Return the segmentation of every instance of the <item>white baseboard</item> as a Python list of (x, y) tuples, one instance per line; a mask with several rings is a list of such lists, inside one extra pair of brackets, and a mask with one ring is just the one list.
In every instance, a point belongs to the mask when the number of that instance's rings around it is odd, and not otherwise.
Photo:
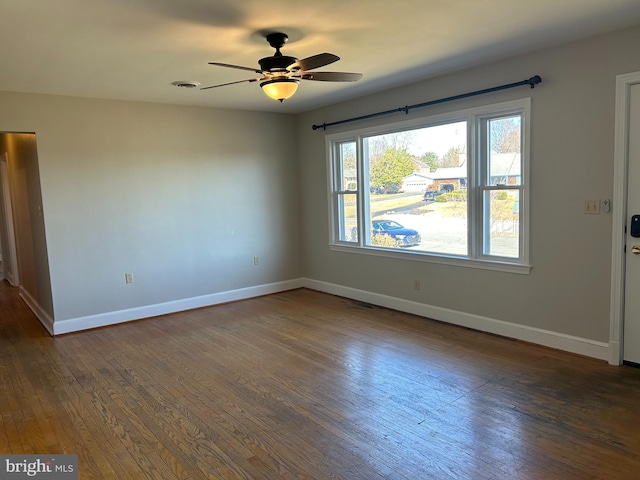
[(18, 286), (16, 283), (13, 273), (10, 271), (5, 271), (5, 274), (4, 279), (6, 279), (9, 283), (10, 285), (15, 287)]
[(307, 288), (356, 300), (453, 324), (485, 332), (499, 335), (590, 357), (605, 360), (609, 360), (609, 344), (555, 332), (503, 321), (481, 316), (429, 305), (334, 284), (304, 278), (302, 284)]
[(147, 318), (235, 301), (271, 294), (303, 287), (302, 279), (293, 280), (262, 285), (179, 300), (129, 309), (58, 321), (54, 322), (52, 330), (54, 335), (62, 334)]
[(325, 282), (303, 278), (234, 290), (158, 304), (59, 321), (54, 322), (22, 288), (19, 293), (51, 335), (56, 335), (105, 326), (167, 314), (271, 294), (303, 287), (348, 298), (461, 326), (595, 358), (609, 361), (610, 347), (608, 343), (596, 341), (467, 313), (420, 303)]
[(19, 295), (31, 310), (45, 328), (49, 333), (49, 334), (54, 335), (54, 320), (38, 303), (21, 285), (19, 288)]

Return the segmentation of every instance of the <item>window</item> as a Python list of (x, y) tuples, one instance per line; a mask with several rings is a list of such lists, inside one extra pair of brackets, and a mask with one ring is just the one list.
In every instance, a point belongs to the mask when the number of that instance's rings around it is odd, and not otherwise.
[(529, 99), (510, 102), (369, 129), (327, 136), (331, 176), (331, 248), (372, 254), (407, 257), (422, 260), (528, 273), (528, 151)]

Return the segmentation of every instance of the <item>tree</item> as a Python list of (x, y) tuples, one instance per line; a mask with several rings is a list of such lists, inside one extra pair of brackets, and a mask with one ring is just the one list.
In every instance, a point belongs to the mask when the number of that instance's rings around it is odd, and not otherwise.
[(445, 154), (442, 159), (441, 164), (442, 167), (457, 167), (461, 165), (460, 156), (464, 151), (459, 147), (451, 147)]
[(369, 138), (367, 143), (368, 149), (368, 157), (370, 162), (374, 162), (382, 157), (389, 149), (395, 149), (399, 151), (404, 150), (408, 150), (415, 136), (413, 131), (403, 131)]
[(410, 175), (414, 171), (415, 167), (412, 155), (405, 149), (390, 148), (383, 153), (379, 158), (370, 163), (370, 181), (372, 187), (382, 187), (387, 188), (393, 186), (401, 187), (404, 176)]
[(402, 131), (369, 138), (369, 146), (370, 156), (372, 152), (381, 155), (388, 150), (392, 149), (401, 150), (408, 150), (414, 139), (415, 135), (413, 131)]
[(349, 169), (356, 169), (356, 163), (355, 144), (344, 144), (342, 147), (342, 168), (346, 170)]
[(438, 156), (435, 152), (425, 152), (421, 157), (421, 161), (427, 165), (428, 165), (431, 171), (434, 171), (441, 166), (440, 164), (440, 160)]
[(510, 117), (492, 120), (491, 119), (489, 128), (490, 132), (490, 149), (492, 153), (515, 153), (520, 152), (521, 139), (520, 132), (520, 117)]

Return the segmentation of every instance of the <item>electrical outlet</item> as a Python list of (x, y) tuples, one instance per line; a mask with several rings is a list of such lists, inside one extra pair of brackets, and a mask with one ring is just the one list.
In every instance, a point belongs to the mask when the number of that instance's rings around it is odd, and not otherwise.
[(418, 279), (414, 280), (414, 290), (420, 290), (421, 284), (420, 285), (420, 280), (416, 280)]
[(255, 265), (259, 265), (260, 261), (259, 257), (258, 256), (254, 256), (253, 260), (254, 264)]
[(584, 213), (587, 214), (599, 214), (600, 212), (600, 200), (585, 200), (584, 203)]
[(125, 273), (125, 280), (126, 284), (130, 284), (134, 283), (133, 273)]

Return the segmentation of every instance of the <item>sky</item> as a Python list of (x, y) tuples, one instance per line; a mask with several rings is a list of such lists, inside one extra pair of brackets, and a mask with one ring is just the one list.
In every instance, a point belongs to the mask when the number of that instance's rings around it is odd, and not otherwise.
[(467, 133), (466, 122), (457, 122), (453, 123), (420, 129), (414, 131), (414, 137), (409, 149), (411, 153), (417, 156), (421, 156), (427, 152), (434, 152), (441, 158), (451, 147), (459, 147), (466, 152)]

